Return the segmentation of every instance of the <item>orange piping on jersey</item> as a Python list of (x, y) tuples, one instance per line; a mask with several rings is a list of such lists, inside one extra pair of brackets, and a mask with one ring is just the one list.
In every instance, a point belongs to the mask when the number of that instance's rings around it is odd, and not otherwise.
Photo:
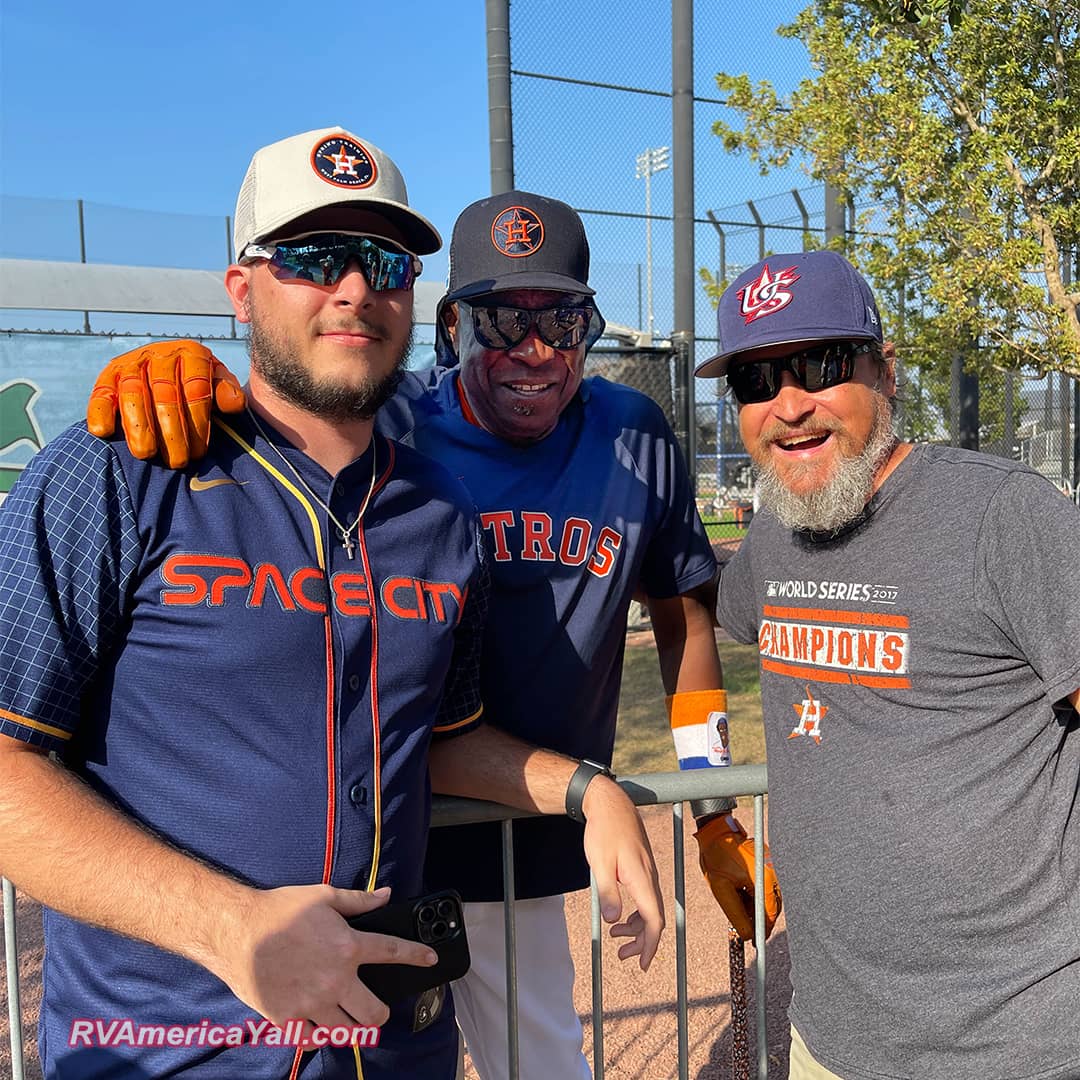
[(763, 612), (764, 617), (794, 620), (809, 620), (902, 628), (908, 628), (910, 624), (908, 617), (878, 613), (821, 609), (807, 609), (764, 605)]
[(8, 719), (18, 724), (63, 740), (71, 740), (72, 734), (54, 726), (30, 719), (4, 709), (0, 709), (0, 717)]
[[(380, 738), (381, 734), (378, 701), (378, 633), (377, 605), (373, 603), (371, 607), (370, 629), (371, 639), (369, 680), (372, 724), (373, 752), (373, 782), (375, 835), (367, 890), (372, 891), (375, 887), (381, 850), (381, 769)], [(371, 571), (364, 530), (361, 524), (357, 536), (365, 576), (371, 582)]]
[(854, 684), (881, 689), (911, 689), (911, 680), (901, 676), (884, 676), (860, 674), (781, 663), (773, 660), (761, 659), (760, 664), (762, 668), (780, 674), (803, 680), (810, 679), (816, 681), (847, 684)]
[(471, 723), (480, 717), (484, 711), (482, 705), (474, 714), (459, 721), (450, 724), (434, 726), (433, 731), (440, 733), (452, 731)]
[(479, 427), (483, 427), (480, 423), (473, 412), (464, 392), (459, 375), (456, 381), (455, 386), (464, 418), (473, 425)]
[(334, 700), (335, 694), (332, 629), (329, 612), (324, 618), (326, 661), (326, 739), (327, 798), (326, 831), (323, 878), (323, 884), (329, 884), (332, 870), (335, 830), (336, 798), (335, 722)]
[[(381, 852), (381, 728), (378, 693), (378, 605), (372, 602), (370, 623), (371, 639), (369, 680), (372, 722), (373, 754), (373, 785), (375, 834), (370, 872), (367, 887), (368, 891), (375, 889)], [(368, 582), (373, 581), (364, 525), (361, 521), (357, 537), (364, 573)], [(384, 487), (394, 468), (396, 455), (393, 443), (388, 440), (381, 440), (389, 452), (388, 462), (373, 491), (372, 497)]]

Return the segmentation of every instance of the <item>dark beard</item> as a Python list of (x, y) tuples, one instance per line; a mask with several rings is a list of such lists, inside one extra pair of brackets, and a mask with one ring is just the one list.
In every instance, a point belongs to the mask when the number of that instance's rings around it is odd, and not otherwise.
[(413, 346), (415, 325), (411, 324), (408, 336), (402, 347), (392, 371), (384, 377), (367, 379), (358, 387), (317, 380), (271, 335), (263, 332), (257, 319), (253, 318), (250, 331), (249, 350), (251, 366), (275, 393), (291, 404), (313, 415), (334, 421), (369, 420), (393, 396), (403, 377), (404, 366)]

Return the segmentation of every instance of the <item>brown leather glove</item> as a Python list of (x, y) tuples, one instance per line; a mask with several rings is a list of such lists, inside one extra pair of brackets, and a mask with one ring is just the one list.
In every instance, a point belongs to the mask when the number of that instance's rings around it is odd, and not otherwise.
[[(710, 819), (694, 834), (699, 846), (699, 863), (715, 898), (742, 939), (749, 940), (753, 937), (755, 860), (754, 843), (732, 814), (724, 814)], [(765, 845), (764, 887), (765, 933), (768, 938), (782, 909), (782, 899), (767, 845)]]
[(86, 410), (89, 432), (103, 438), (114, 434), (116, 413), (120, 413), (124, 435), (131, 452), (139, 459), (148, 459), (160, 450), (167, 466), (177, 469), (206, 455), (213, 406), (226, 413), (242, 412), (246, 398), (236, 378), (206, 347), (192, 340), (152, 342), (115, 358), (104, 368), (96, 381)]

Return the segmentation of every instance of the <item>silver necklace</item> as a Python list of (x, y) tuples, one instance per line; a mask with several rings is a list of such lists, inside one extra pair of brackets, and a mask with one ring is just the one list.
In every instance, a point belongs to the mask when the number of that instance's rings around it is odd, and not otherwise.
[(369, 505), (376, 479), (376, 444), (372, 433), (372, 472), (369, 487), (354, 522), (347, 527), (342, 524), (334, 514), (327, 503), (316, 494), (289, 460), (269, 437), (252, 409), (247, 405), (247, 411), (255, 427), (270, 446), (313, 500), (324, 509), (330, 522), (336, 527), (342, 547), (349, 560), (354, 560), (355, 542), (352, 534), (359, 526)]

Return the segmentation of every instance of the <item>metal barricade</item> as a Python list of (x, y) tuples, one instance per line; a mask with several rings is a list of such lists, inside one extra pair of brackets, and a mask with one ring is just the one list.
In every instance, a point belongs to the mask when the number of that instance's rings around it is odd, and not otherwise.
[[(755, 896), (755, 955), (757, 1080), (768, 1080), (765, 980), (764, 843), (764, 796), (767, 792), (767, 770), (763, 764), (680, 772), (644, 774), (618, 780), (636, 806), (671, 805), (673, 822), (678, 1046), (678, 1080), (688, 1080), (689, 1073), (687, 989), (683, 823), (683, 803), (693, 800), (742, 795), (754, 795)], [(512, 819), (535, 815), (481, 800), (434, 797), (432, 812), (432, 827), (501, 819), (507, 979), (508, 1078), (519, 1080), (514, 912)], [(604, 1080), (601, 924), (599, 899), (594, 879), (591, 884), (593, 1074), (596, 1080)]]
[[(768, 1076), (766, 1031), (764, 897), (764, 796), (767, 792), (767, 773), (764, 764), (683, 772), (643, 774), (618, 780), (636, 806), (671, 805), (673, 822), (678, 1046), (678, 1077), (687, 1080), (689, 1073), (683, 818), (684, 801), (742, 795), (754, 795), (755, 895), (755, 945), (757, 1078), (763, 1080)], [(508, 1074), (511, 1080), (518, 1079), (517, 975), (514, 900), (512, 819), (536, 815), (485, 801), (443, 797), (435, 797), (432, 810), (432, 827), (496, 820), (501, 820), (504, 894), (508, 1041)], [(3, 879), (3, 904), (6, 976), (9, 1007), (12, 1080), (25, 1080), (14, 886)], [(602, 928), (598, 891), (591, 881), (593, 1066), (595, 1080), (604, 1080)]]

